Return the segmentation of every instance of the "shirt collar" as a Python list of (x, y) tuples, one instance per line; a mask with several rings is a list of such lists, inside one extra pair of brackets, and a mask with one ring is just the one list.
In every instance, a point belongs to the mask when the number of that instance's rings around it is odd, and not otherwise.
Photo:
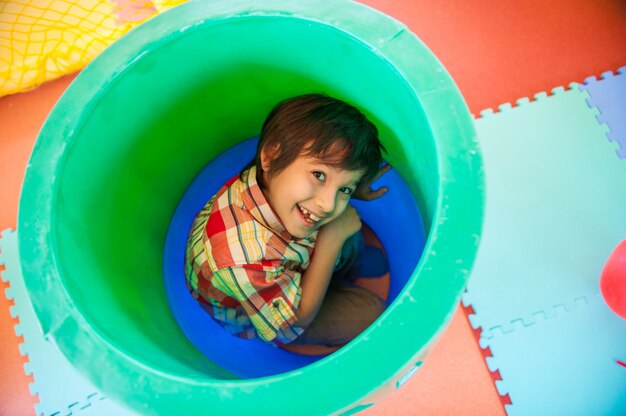
[(285, 238), (292, 239), (291, 235), (287, 231), (282, 223), (274, 211), (269, 204), (258, 183), (255, 166), (245, 171), (242, 177), (243, 181), (246, 187), (242, 195), (242, 199), (245, 207), (256, 220), (271, 229)]
[(301, 239), (295, 239), (286, 229), (270, 205), (262, 191), (261, 187), (257, 180), (257, 171), (256, 166), (253, 166), (242, 174), (242, 178), (246, 187), (242, 195), (242, 200), (246, 209), (248, 210), (255, 220), (266, 226), (278, 234), (283, 238), (287, 240), (294, 240), (307, 245), (313, 245), (316, 239), (317, 231), (307, 238)]

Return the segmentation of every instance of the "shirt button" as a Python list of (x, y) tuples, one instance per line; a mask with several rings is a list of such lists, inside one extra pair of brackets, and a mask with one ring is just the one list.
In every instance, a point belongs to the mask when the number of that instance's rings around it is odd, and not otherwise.
[(280, 304), (278, 301), (274, 301), (273, 304), (274, 307), (277, 308), (281, 305)]

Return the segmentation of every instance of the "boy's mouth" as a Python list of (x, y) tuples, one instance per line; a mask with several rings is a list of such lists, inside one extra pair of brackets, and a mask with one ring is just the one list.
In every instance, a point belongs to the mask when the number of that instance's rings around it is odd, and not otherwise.
[(308, 223), (312, 225), (316, 224), (317, 223), (321, 220), (321, 218), (310, 212), (306, 209), (297, 204), (297, 206), (304, 220)]

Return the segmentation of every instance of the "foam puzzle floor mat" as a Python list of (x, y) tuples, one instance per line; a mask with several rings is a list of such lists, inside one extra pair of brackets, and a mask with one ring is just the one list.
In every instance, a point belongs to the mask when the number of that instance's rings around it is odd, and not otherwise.
[(104, 396), (70, 364), (53, 342), (43, 335), (31, 303), (22, 277), (18, 250), (17, 233), (12, 230), (4, 230), (0, 238), (0, 264), (5, 264), (5, 270), (0, 274), (3, 280), (9, 282), (10, 286), (6, 291), (6, 296), (15, 302), (10, 314), (19, 317), (19, 323), (15, 327), (16, 335), (24, 337), (24, 342), (20, 347), (21, 355), (28, 355), (28, 362), (25, 366), (25, 373), (34, 375), (34, 382), (30, 385), (32, 395), (38, 395), (39, 401), (35, 406), (36, 414), (48, 416), (105, 415), (128, 416), (136, 414), (119, 406)]
[(590, 96), (588, 100), (589, 105), (599, 109), (598, 120), (601, 123), (605, 123), (609, 128), (607, 135), (610, 140), (618, 144), (617, 154), (621, 159), (626, 158), (626, 66), (617, 70), (617, 75), (610, 72), (605, 72), (599, 81), (596, 77), (588, 77), (580, 89), (588, 91)]
[[(493, 355), (486, 360), (490, 370), (499, 372), (501, 380), (496, 383), (499, 393), (511, 399), (505, 410), (511, 415), (551, 415), (626, 414), (626, 368), (619, 366), (615, 360), (626, 361), (626, 323), (611, 312), (600, 298), (598, 281), (603, 265), (614, 247), (626, 236), (626, 160), (622, 160), (625, 129), (620, 127), (626, 94), (615, 95), (624, 81), (623, 71), (616, 75), (605, 74), (601, 80), (587, 79), (585, 84), (555, 89), (552, 95), (539, 93), (534, 100), (520, 99), (516, 106), (502, 105), (498, 112), (486, 111), (475, 122), (485, 161), (487, 196), (483, 237), (473, 272), (462, 302), (475, 311), (470, 318), (473, 327), (481, 329), (480, 345)], [(67, 361), (53, 342), (42, 334), (21, 277), (16, 232), (7, 229), (0, 237), (0, 262), (6, 266), (1, 277), (11, 284), (5, 295), (16, 302), (10, 313), (20, 318), (15, 332), (25, 338), (20, 352), (29, 357), (25, 372), (34, 376), (31, 392), (40, 398), (35, 411), (40, 415), (134, 415), (105, 397)]]
[[(589, 105), (590, 92), (574, 83), (570, 89), (556, 88), (550, 96), (540, 92), (534, 101), (522, 98), (516, 106), (502, 105), (499, 112), (485, 111), (475, 124), (483, 152), (487, 188), (485, 221), (480, 249), (462, 302), (475, 312), (470, 317), (471, 326), (481, 329), (480, 344), (493, 355), (486, 359), (490, 370), (498, 373), (502, 380), (495, 382), (499, 393), (511, 402), (504, 407), (509, 415), (553, 415), (626, 414), (626, 370), (615, 362), (626, 359), (626, 323), (608, 310), (599, 293), (599, 279), (603, 266), (616, 245), (626, 237), (626, 160), (619, 159), (619, 142), (607, 138), (610, 127), (598, 121), (600, 110)], [(612, 101), (611, 106), (624, 106), (624, 99)], [(604, 115), (612, 112), (604, 107)]]

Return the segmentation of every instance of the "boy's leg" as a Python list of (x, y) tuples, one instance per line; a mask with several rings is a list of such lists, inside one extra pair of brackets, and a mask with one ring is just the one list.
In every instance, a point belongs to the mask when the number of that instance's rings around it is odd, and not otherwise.
[(341, 280), (346, 281), (352, 280), (350, 274), (354, 272), (354, 268), (356, 264), (360, 254), (363, 250), (365, 245), (363, 236), (360, 231), (359, 231), (346, 240), (346, 241), (343, 245), (337, 260), (333, 274), (333, 280), (337, 281)]
[(375, 294), (366, 289), (356, 286), (350, 286), (339, 283), (333, 283), (329, 289), (318, 314), (312, 323), (302, 335), (291, 344), (298, 345), (306, 344), (327, 345), (343, 345), (353, 339), (375, 321), (385, 308), (384, 301)]
[(350, 283), (359, 277), (379, 277), (388, 272), (389, 268), (386, 256), (380, 248), (373, 245), (367, 245), (364, 237), (361, 232), (357, 232), (346, 241), (343, 245), (334, 270), (332, 280)]

